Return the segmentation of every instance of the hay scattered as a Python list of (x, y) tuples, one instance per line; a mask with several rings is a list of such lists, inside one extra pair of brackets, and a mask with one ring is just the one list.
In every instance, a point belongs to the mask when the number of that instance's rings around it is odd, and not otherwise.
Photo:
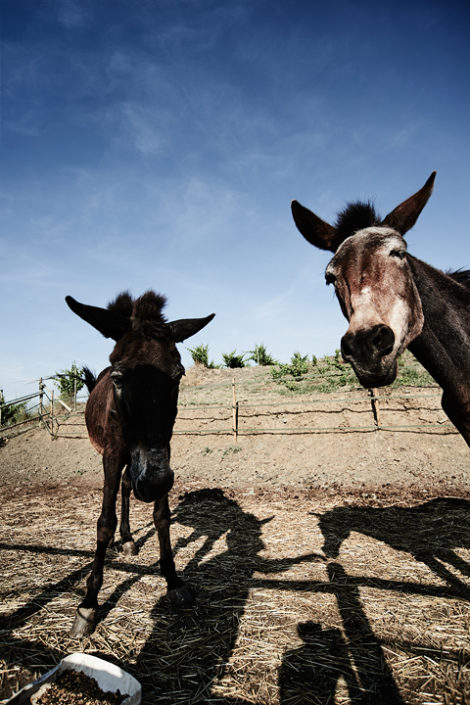
[(174, 514), (172, 537), (177, 567), (198, 594), (195, 609), (177, 612), (168, 600), (158, 568), (158, 552), (149, 507), (133, 502), (130, 518), (141, 553), (129, 559), (114, 549), (109, 552), (101, 596), (101, 619), (94, 634), (78, 642), (67, 637), (91, 565), (101, 493), (79, 498), (59, 487), (55, 493), (37, 491), (25, 498), (14, 496), (2, 507), (2, 524), (0, 597), (2, 605), (0, 681), (2, 702), (31, 679), (53, 666), (69, 652), (80, 650), (106, 658), (132, 673), (143, 684), (143, 704), (187, 705), (191, 703), (287, 705), (352, 702), (463, 705), (470, 702), (470, 555), (469, 504), (463, 500), (434, 500), (416, 505), (370, 506), (370, 499), (355, 498), (340, 508), (331, 497), (287, 497), (204, 490), (173, 496)]

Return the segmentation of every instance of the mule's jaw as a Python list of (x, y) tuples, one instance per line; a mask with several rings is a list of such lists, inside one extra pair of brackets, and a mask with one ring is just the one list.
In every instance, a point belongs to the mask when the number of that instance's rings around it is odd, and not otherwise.
[(158, 500), (165, 496), (172, 488), (174, 480), (174, 472), (169, 468), (163, 472), (154, 473), (150, 472), (137, 478), (132, 484), (135, 497), (140, 500), (147, 503), (153, 502)]
[(174, 474), (169, 464), (169, 452), (165, 449), (148, 448), (146, 449), (135, 449), (131, 454), (131, 462), (129, 466), (129, 472), (134, 493), (136, 498), (147, 503), (159, 500), (167, 494), (172, 488), (174, 479)]
[(366, 370), (354, 364), (354, 361), (350, 361), (354, 371), (361, 385), (368, 389), (373, 388), (386, 386), (394, 382), (397, 376), (398, 366), (397, 360), (395, 359), (392, 364), (385, 369), (375, 370)]

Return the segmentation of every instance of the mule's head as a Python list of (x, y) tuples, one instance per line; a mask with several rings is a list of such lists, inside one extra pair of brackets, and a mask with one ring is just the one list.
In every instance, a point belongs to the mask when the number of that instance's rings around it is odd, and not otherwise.
[(211, 321), (215, 314), (199, 319), (183, 319), (167, 323), (161, 314), (166, 299), (150, 291), (135, 301), (127, 294), (122, 294), (105, 309), (81, 304), (69, 296), (65, 299), (72, 310), (100, 331), (104, 336), (114, 338), (116, 344), (110, 356), (111, 367), (108, 373), (108, 390), (109, 430), (124, 442), (130, 457), (129, 471), (135, 496), (147, 502), (159, 499), (171, 489), (173, 482), (173, 472), (170, 467), (170, 441), (177, 412), (177, 403), (179, 383), (184, 371), (176, 344), (195, 334)]
[(296, 201), (292, 203), (293, 216), (299, 230), (312, 245), (335, 252), (325, 271), (326, 283), (333, 284), (343, 313), (350, 323), (348, 329), (341, 341), (341, 349), (344, 359), (350, 362), (361, 384), (367, 387), (383, 386), (392, 382), (396, 378), (398, 357), (421, 332), (424, 320), (420, 297), (413, 279), (407, 253), (407, 246), (403, 236), (414, 224), (431, 194), (435, 176), (434, 171), (423, 188), (401, 204), (381, 221), (370, 204), (355, 203), (346, 208), (339, 216), (334, 227), (323, 221)]

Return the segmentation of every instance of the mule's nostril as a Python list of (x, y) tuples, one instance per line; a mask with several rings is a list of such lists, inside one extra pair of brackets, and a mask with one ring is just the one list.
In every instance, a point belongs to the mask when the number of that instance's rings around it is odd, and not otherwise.
[(346, 334), (341, 340), (341, 352), (344, 359), (346, 360), (353, 355), (353, 348), (354, 336), (351, 334)]
[(377, 351), (382, 357), (388, 354), (392, 351), (395, 340), (395, 337), (392, 329), (385, 325), (380, 325), (376, 330), (372, 341), (373, 345)]
[(365, 364), (373, 359), (381, 358), (392, 352), (395, 340), (394, 334), (391, 328), (383, 324), (379, 324), (368, 329), (361, 330), (354, 333), (346, 333), (341, 340), (341, 351), (344, 359), (349, 362), (361, 362)]

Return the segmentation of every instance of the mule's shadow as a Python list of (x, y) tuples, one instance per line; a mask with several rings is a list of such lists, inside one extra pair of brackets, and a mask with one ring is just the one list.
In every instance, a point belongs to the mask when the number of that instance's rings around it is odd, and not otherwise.
[[(324, 537), (324, 552), (330, 560), (327, 567), (329, 580), (328, 592), (335, 595), (341, 617), (345, 639), (337, 629), (324, 631), (316, 624), (299, 625), (299, 635), (305, 640), (301, 648), (285, 653), (279, 679), (281, 703), (287, 703), (307, 692), (311, 702), (326, 703), (332, 702), (339, 677), (344, 677), (351, 703), (375, 703), (401, 705), (403, 701), (379, 641), (375, 636), (367, 618), (360, 597), (359, 586), (382, 583), (384, 589), (400, 590), (408, 593), (436, 595), (442, 597), (470, 597), (470, 589), (444, 566), (445, 562), (466, 577), (470, 576), (470, 565), (456, 553), (456, 548), (470, 548), (470, 530), (468, 526), (470, 503), (459, 499), (434, 499), (419, 506), (408, 508), (394, 506), (380, 509), (368, 507), (338, 507), (319, 515), (319, 525)], [(380, 581), (363, 577), (349, 577), (340, 563), (331, 561), (338, 558), (342, 544), (353, 531), (364, 534), (387, 544), (396, 550), (408, 552), (417, 560), (426, 564), (448, 587), (418, 585), (408, 581), (392, 582), (387, 579)], [(417, 644), (402, 644), (403, 648), (419, 653)], [(457, 663), (460, 654), (448, 652), (447, 658), (454, 658)], [(442, 656), (437, 650), (434, 655), (438, 661)]]
[[(329, 593), (335, 598), (341, 618), (342, 632), (338, 629), (322, 629), (320, 625), (311, 622), (298, 624), (299, 635), (303, 641), (302, 647), (285, 652), (279, 675), (280, 701), (282, 705), (293, 702), (329, 703), (333, 701), (340, 677), (345, 682), (351, 703), (391, 705), (403, 705), (403, 700), (381, 645), (368, 620), (360, 595), (360, 586), (382, 587), (384, 591), (396, 590), (410, 594), (420, 594), (444, 598), (469, 598), (470, 592), (465, 583), (447, 569), (443, 563), (447, 563), (463, 576), (470, 575), (470, 566), (455, 550), (470, 547), (470, 531), (468, 527), (470, 503), (460, 499), (436, 499), (414, 508), (392, 507), (378, 509), (367, 507), (338, 507), (319, 515), (319, 525), (324, 537), (324, 549), (327, 559), (328, 583), (303, 581), (287, 584), (282, 580), (256, 579), (255, 584), (265, 588)], [(439, 578), (446, 581), (446, 585), (424, 584), (410, 580), (392, 581), (388, 577), (349, 576), (337, 559), (342, 544), (354, 530), (388, 544), (396, 550), (407, 551), (417, 560), (424, 562)], [(420, 645), (401, 642), (398, 636), (397, 645), (419, 656)], [(458, 663), (460, 653), (448, 650), (446, 657)], [(429, 650), (438, 662), (443, 657), (439, 650)]]
[[(254, 577), (253, 572), (278, 573), (300, 562), (324, 560), (322, 556), (311, 554), (277, 560), (263, 559), (259, 554), (263, 548), (262, 529), (269, 519), (261, 520), (244, 510), (218, 490), (204, 490), (186, 494), (175, 511), (175, 521), (191, 529), (189, 535), (175, 541), (175, 553), (195, 546), (185, 570), (185, 577), (196, 590), (196, 608), (181, 613), (172, 609), (167, 597), (162, 597), (152, 611), (153, 626), (134, 667), (122, 663), (143, 683), (145, 702), (170, 703), (176, 686), (182, 691), (187, 702), (220, 705), (247, 705), (241, 699), (217, 696), (216, 683), (225, 674), (236, 642), (250, 588), (254, 586), (302, 592), (328, 592), (336, 598), (343, 628), (323, 629), (312, 623), (299, 626), (302, 647), (286, 651), (279, 674), (280, 699), (284, 705), (307, 693), (306, 702), (330, 703), (341, 675), (346, 685), (351, 702), (402, 705), (402, 700), (378, 639), (368, 621), (360, 598), (359, 587), (370, 584), (392, 590), (443, 597), (469, 597), (469, 590), (456, 574), (470, 576), (470, 566), (455, 550), (470, 547), (468, 521), (470, 502), (453, 499), (436, 499), (412, 508), (337, 507), (319, 516), (319, 525), (324, 537), (324, 551), (328, 558), (328, 582), (294, 581)], [(405, 551), (428, 566), (446, 585), (424, 585), (405, 580), (395, 583), (366, 576), (348, 576), (338, 560), (341, 546), (353, 530), (386, 543), (396, 550)], [(103, 605), (105, 613), (113, 607), (119, 597), (144, 575), (154, 575), (155, 567), (129, 565), (118, 560), (114, 565), (128, 575)], [(38, 597), (9, 616), (4, 625), (7, 631), (23, 623), (52, 598), (49, 585)], [(52, 591), (68, 589), (89, 566), (81, 566), (54, 585)], [(139, 543), (144, 544), (154, 532), (146, 527)], [(8, 546), (13, 550), (20, 548), (48, 552), (44, 547)], [(16, 658), (22, 661), (22, 646), (17, 643)], [(410, 643), (409, 649), (418, 653), (419, 647)], [(79, 551), (86, 557), (91, 556), (89, 551)], [(445, 564), (452, 566), (452, 574)]]
[[(293, 591), (330, 592), (337, 602), (343, 628), (325, 629), (314, 623), (299, 624), (299, 634), (305, 643), (299, 648), (286, 652), (279, 674), (280, 703), (284, 705), (306, 694), (305, 702), (327, 703), (332, 701), (340, 677), (345, 683), (351, 703), (363, 705), (400, 705), (404, 703), (380, 643), (367, 618), (360, 596), (359, 586), (380, 583), (375, 578), (349, 576), (337, 559), (343, 541), (354, 531), (387, 543), (394, 549), (407, 552), (430, 567), (448, 586), (422, 585), (406, 580), (394, 584), (384, 579), (384, 589), (444, 597), (469, 596), (465, 584), (444, 567), (444, 561), (468, 577), (470, 566), (454, 550), (470, 547), (470, 531), (466, 528), (470, 504), (464, 500), (438, 499), (413, 508), (391, 507), (380, 509), (365, 507), (338, 507), (319, 516), (319, 525), (324, 537), (324, 551), (330, 561), (327, 567), (328, 583), (271, 580), (253, 577), (253, 572), (278, 573), (299, 562), (323, 560), (321, 556), (312, 554), (279, 560), (265, 560), (258, 555), (264, 547), (261, 534), (264, 522), (246, 511), (219, 490), (202, 490), (184, 495), (174, 515), (177, 522), (192, 529), (188, 536), (177, 540), (174, 547), (175, 553), (193, 545), (195, 549), (185, 568), (185, 578), (196, 590), (196, 607), (183, 613), (172, 610), (166, 597), (161, 598), (152, 611), (153, 629), (139, 655), (135, 670), (143, 685), (146, 702), (169, 703), (176, 686), (188, 702), (221, 705), (247, 705), (244, 700), (218, 695), (213, 686), (225, 675), (236, 641), (250, 587), (255, 586)], [(154, 669), (159, 664), (170, 663), (170, 667)]]
[(470, 599), (470, 590), (463, 581), (447, 568), (446, 564), (465, 577), (470, 577), (470, 564), (459, 556), (455, 549), (462, 548), (470, 548), (470, 502), (461, 499), (447, 498), (437, 498), (415, 507), (406, 508), (394, 506), (383, 508), (359, 507), (337, 507), (320, 515), (319, 523), (324, 539), (323, 549), (327, 557), (337, 559), (342, 544), (352, 532), (357, 532), (385, 543), (395, 550), (408, 552), (418, 561), (424, 563), (440, 578), (448, 584), (454, 594)]
[[(196, 592), (196, 605), (192, 609), (178, 612), (170, 608), (166, 597), (159, 600), (152, 612), (154, 628), (140, 652), (136, 666), (136, 672), (143, 685), (146, 701), (169, 703), (177, 683), (181, 702), (235, 705), (246, 701), (216, 695), (213, 690), (214, 684), (224, 675), (235, 645), (253, 577), (253, 571), (280, 572), (299, 562), (323, 560), (321, 556), (311, 554), (276, 560), (266, 560), (258, 555), (264, 546), (261, 536), (262, 526), (272, 519), (261, 520), (241, 508), (237, 502), (226, 497), (221, 490), (213, 489), (187, 493), (176, 509), (175, 518), (178, 523), (193, 528), (188, 537), (179, 539), (174, 546), (175, 554), (194, 543), (195, 551), (185, 568), (184, 577)], [(156, 672), (148, 664), (168, 664)]]

